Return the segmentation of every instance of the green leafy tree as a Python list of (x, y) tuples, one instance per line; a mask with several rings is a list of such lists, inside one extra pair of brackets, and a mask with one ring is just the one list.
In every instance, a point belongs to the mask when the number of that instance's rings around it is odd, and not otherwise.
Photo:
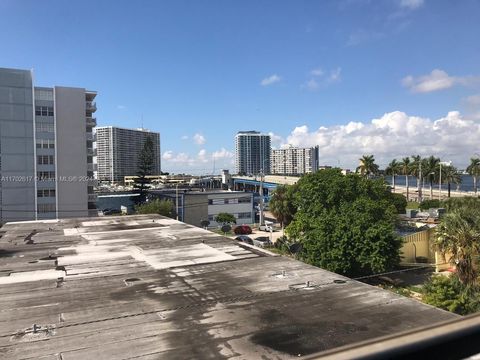
[(477, 180), (478, 176), (480, 176), (480, 157), (470, 158), (470, 163), (466, 170), (468, 174), (472, 176), (473, 178), (473, 183), (475, 195), (477, 194)]
[(462, 315), (465, 315), (476, 312), (480, 310), (480, 295), (478, 287), (472, 286), (464, 286), (457, 276), (453, 274), (452, 276), (437, 275), (432, 276), (423, 286), (423, 301), (429, 304), (442, 309)]
[(154, 164), (154, 146), (152, 138), (148, 136), (145, 141), (142, 149), (138, 157), (137, 176), (134, 181), (134, 185), (133, 185), (135, 193), (140, 195), (133, 197), (136, 204), (144, 203), (146, 199), (147, 190), (151, 181), (147, 177), (148, 175), (152, 175)]
[(392, 196), (392, 202), (395, 207), (398, 214), (405, 214), (406, 212), (407, 202), (406, 197), (402, 194), (393, 193)]
[(405, 175), (406, 189), (406, 197), (407, 203), (409, 200), (409, 176), (411, 173), (411, 162), (409, 157), (404, 157), (400, 163), (401, 170), (400, 173), (404, 175)]
[(236, 219), (235, 216), (229, 213), (220, 213), (215, 217), (215, 221), (220, 224), (232, 224), (236, 223)]
[(290, 223), (294, 215), (296, 210), (293, 204), (293, 194), (295, 186), (283, 185), (279, 185), (274, 191), (269, 203), (269, 208), (271, 212), (275, 217), (282, 227), (282, 229)]
[(165, 216), (172, 218), (176, 218), (176, 215), (173, 202), (169, 200), (156, 199), (151, 201), (135, 206), (135, 210), (137, 214), (157, 214)]
[(401, 171), (401, 163), (400, 163), (395, 159), (393, 159), (388, 165), (386, 169), (385, 170), (385, 174), (387, 175), (391, 175), (392, 177), (392, 186), (394, 190), (395, 188), (395, 183), (396, 175), (398, 175)]
[(394, 205), (393, 196), (382, 179), (372, 180), (354, 174), (342, 175), (340, 169), (329, 169), (304, 176), (298, 181), (293, 203), (298, 209), (293, 220), (286, 229), (287, 234), (293, 239), (299, 240), (303, 246), (301, 255), (304, 261), (331, 271), (351, 276), (380, 272), (390, 269), (400, 263), (399, 250), (401, 246), (401, 239), (396, 235), (394, 226), (397, 218), (397, 212)]
[(423, 201), (419, 204), (419, 206), (420, 210), (424, 211), (429, 209), (432, 208), (438, 208), (442, 207), (443, 202), (438, 199), (428, 199)]
[(356, 170), (356, 172), (363, 176), (368, 177), (378, 174), (379, 170), (379, 168), (377, 164), (375, 164), (375, 160), (374, 155), (363, 155), (359, 160), (360, 163)]
[(442, 218), (440, 223), (436, 228), (436, 237), (434, 243), (437, 248), (446, 256), (451, 255), (448, 260), (455, 266), (459, 278), (462, 283), (468, 285), (472, 285), (476, 283), (478, 274), (475, 260), (480, 253), (480, 208), (478, 199), (456, 199), (447, 203), (447, 212)]
[(445, 166), (441, 168), (442, 174), (441, 173), (442, 178), (442, 183), (447, 183), (448, 197), (449, 199), (451, 195), (451, 185), (452, 183), (456, 184), (460, 184), (462, 180), (462, 178), (460, 174), (457, 169), (453, 166)]

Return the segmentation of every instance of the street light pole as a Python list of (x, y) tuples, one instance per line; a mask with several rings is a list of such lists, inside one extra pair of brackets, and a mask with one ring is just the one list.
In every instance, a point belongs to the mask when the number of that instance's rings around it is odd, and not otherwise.
[(418, 190), (418, 198), (420, 204), (422, 201), (422, 169), (421, 162), (420, 160), (419, 167), (419, 173)]
[(442, 197), (441, 198), (442, 186), (442, 162), (440, 162), (439, 165), (439, 201), (441, 201)]
[(260, 172), (260, 192), (260, 214), (259, 218), (260, 226), (263, 225), (264, 225), (264, 212), (263, 214), (264, 209), (264, 205), (263, 188), (263, 184), (264, 178), (263, 169), (261, 169)]
[(179, 219), (178, 210), (179, 212), (179, 207), (178, 200), (179, 202), (178, 195), (178, 183), (177, 181), (176, 188), (176, 218), (177, 222)]

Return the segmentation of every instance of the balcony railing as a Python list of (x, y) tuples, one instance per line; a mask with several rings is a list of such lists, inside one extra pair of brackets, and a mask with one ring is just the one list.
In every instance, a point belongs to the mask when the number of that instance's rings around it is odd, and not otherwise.
[(91, 101), (86, 101), (86, 107), (87, 111), (95, 112), (97, 110), (96, 103), (97, 102)]
[(93, 117), (87, 117), (86, 120), (87, 126), (91, 126), (93, 127), (97, 126), (97, 119)]

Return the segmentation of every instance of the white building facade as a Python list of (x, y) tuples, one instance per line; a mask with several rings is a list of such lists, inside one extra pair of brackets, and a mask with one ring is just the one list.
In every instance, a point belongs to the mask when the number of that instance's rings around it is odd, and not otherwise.
[(95, 98), (97, 93), (83, 88), (59, 87), (35, 87), (33, 81), (33, 72), (29, 70), (10, 69), (0, 68), (0, 222), (75, 217), (96, 215), (96, 198), (94, 194), (93, 129), (96, 125), (96, 119), (92, 116), (96, 110)]
[(317, 171), (319, 167), (319, 147), (304, 148), (291, 147), (283, 149), (272, 150), (271, 155), (271, 175), (300, 175)]

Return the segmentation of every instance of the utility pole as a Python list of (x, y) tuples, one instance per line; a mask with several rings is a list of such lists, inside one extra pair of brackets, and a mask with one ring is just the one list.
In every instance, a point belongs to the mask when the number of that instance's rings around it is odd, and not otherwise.
[(178, 212), (179, 210), (179, 206), (178, 201), (179, 203), (178, 194), (178, 183), (177, 181), (176, 188), (176, 218), (177, 222), (179, 220), (179, 216)]
[(418, 195), (419, 203), (423, 202), (422, 201), (422, 165), (420, 160), (419, 167), (419, 183), (418, 181), (419, 186), (418, 191)]
[(264, 208), (264, 203), (263, 188), (263, 184), (264, 178), (263, 169), (261, 169), (260, 172), (260, 192), (260, 215), (259, 219), (260, 225), (264, 225), (264, 212), (263, 214)]

